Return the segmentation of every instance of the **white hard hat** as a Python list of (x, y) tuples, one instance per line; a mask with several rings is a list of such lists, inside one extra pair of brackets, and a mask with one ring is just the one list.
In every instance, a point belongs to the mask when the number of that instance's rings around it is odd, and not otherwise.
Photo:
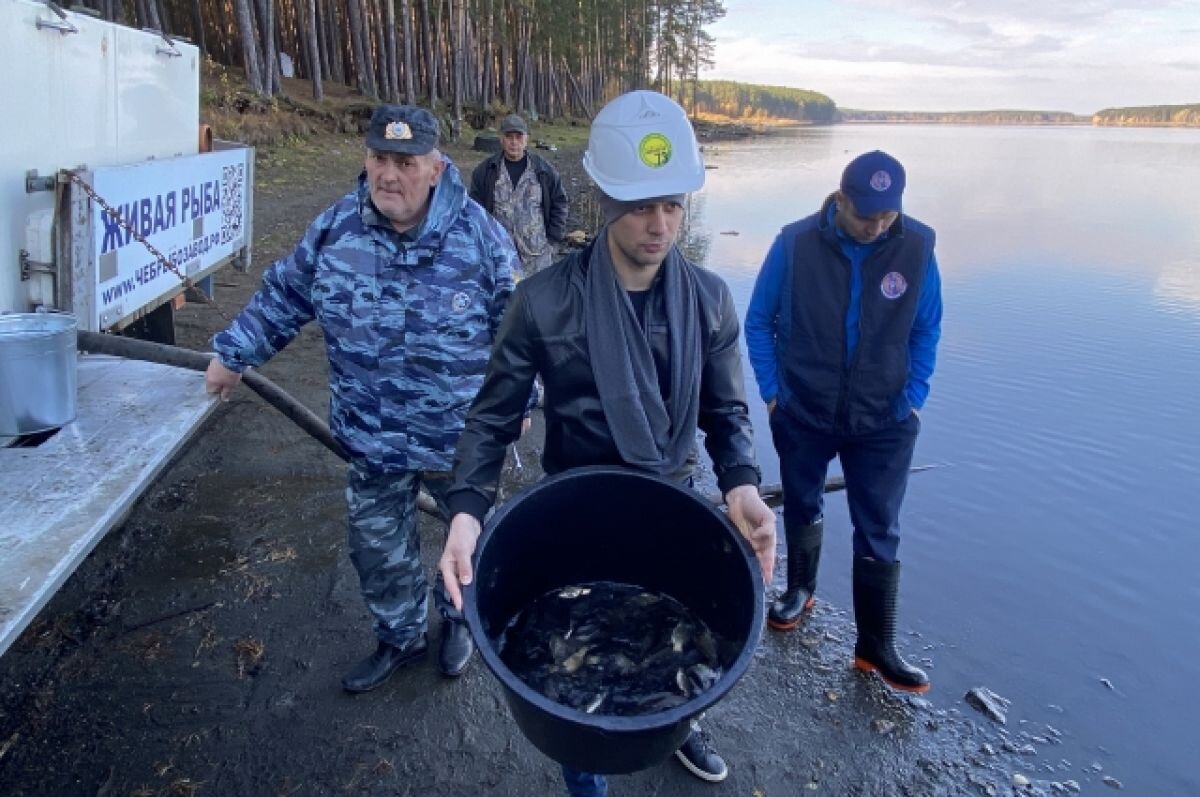
[(653, 91), (639, 90), (621, 95), (604, 106), (593, 121), (583, 162), (585, 171), (603, 192), (617, 200), (626, 201), (689, 193), (703, 187), (705, 172), (694, 131), (683, 108), (669, 97)]

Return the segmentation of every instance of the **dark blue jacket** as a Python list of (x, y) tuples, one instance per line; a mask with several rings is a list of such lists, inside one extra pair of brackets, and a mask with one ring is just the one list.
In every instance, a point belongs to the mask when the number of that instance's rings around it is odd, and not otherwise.
[(789, 415), (814, 428), (842, 433), (863, 434), (903, 418), (924, 403), (934, 366), (941, 319), (940, 281), (934, 256), (935, 232), (915, 219), (902, 215), (881, 240), (862, 245), (842, 235), (833, 220), (835, 210), (831, 197), (820, 212), (784, 228), (772, 248), (757, 281), (746, 321), (746, 338), (763, 401), (775, 400)]

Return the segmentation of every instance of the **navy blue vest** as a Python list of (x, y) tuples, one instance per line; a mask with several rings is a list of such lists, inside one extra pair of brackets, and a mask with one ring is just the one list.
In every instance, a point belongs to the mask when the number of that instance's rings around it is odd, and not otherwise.
[(907, 416), (910, 409), (904, 391), (908, 376), (909, 339), (922, 286), (935, 241), (934, 230), (910, 217), (901, 214), (885, 239), (875, 246), (863, 262), (858, 344), (852, 356), (847, 360), (845, 319), (850, 297), (850, 262), (841, 250), (835, 226), (826, 219), (831, 197), (820, 212), (785, 227), (782, 232), (791, 265), (790, 281), (785, 282), (776, 346), (780, 381), (779, 407), (789, 415), (812, 428), (842, 434), (860, 434), (874, 431)]

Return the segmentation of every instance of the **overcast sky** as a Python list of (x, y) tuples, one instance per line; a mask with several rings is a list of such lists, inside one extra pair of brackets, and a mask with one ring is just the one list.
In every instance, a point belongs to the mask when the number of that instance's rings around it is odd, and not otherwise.
[(724, 0), (728, 15), (709, 29), (717, 41), (716, 67), (701, 77), (807, 88), (829, 95), (840, 107), (875, 110), (961, 110), (1014, 109), (1059, 110), (1086, 113), (1117, 106), (1200, 103), (1200, 0)]

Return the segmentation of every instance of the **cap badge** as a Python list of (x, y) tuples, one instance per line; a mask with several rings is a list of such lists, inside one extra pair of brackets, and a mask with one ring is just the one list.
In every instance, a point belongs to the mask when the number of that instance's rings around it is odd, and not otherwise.
[(395, 121), (386, 125), (385, 130), (385, 139), (390, 140), (409, 140), (413, 138), (413, 134), (410, 126), (402, 121)]
[(900, 298), (907, 291), (907, 282), (904, 276), (897, 272), (889, 272), (883, 278), (880, 286), (883, 296), (888, 299), (893, 300)]
[(892, 184), (892, 180), (887, 171), (879, 170), (874, 173), (870, 179), (869, 184), (871, 188), (878, 192), (883, 192), (889, 189)]
[(648, 133), (639, 143), (638, 150), (641, 161), (647, 166), (653, 168), (660, 168), (668, 163), (672, 155), (672, 145), (670, 139), (660, 133)]

